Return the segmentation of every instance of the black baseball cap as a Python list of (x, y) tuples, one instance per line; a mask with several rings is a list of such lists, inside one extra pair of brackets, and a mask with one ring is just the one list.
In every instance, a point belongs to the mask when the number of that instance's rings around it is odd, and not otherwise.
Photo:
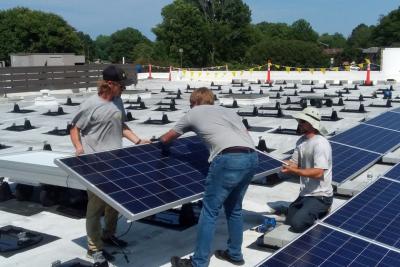
[(120, 68), (114, 65), (110, 65), (103, 70), (102, 74), (103, 76), (103, 80), (108, 81), (112, 81), (117, 82), (124, 86), (128, 86), (134, 83), (133, 79), (128, 79), (126, 73)]

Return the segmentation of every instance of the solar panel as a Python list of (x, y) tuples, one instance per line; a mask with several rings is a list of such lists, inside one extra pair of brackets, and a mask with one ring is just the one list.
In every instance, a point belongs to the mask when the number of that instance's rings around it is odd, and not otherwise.
[(397, 164), (386, 173), (383, 176), (400, 182), (400, 164)]
[(357, 126), (350, 129), (329, 139), (332, 141), (360, 148), (379, 153), (384, 154), (398, 147), (400, 143), (400, 132), (398, 132), (373, 126), (371, 125), (361, 124)]
[(400, 113), (400, 108), (395, 108), (397, 109), (392, 109), (391, 112), (395, 112)]
[(331, 225), (382, 243), (393, 247), (400, 248), (400, 183), (395, 182), (384, 178), (380, 178), (367, 188), (349, 201), (333, 213), (324, 219), (324, 222)]
[[(129, 219), (136, 220), (202, 197), (204, 190), (205, 178), (208, 171), (208, 151), (201, 141), (197, 136), (178, 139), (174, 141), (168, 156), (163, 156), (156, 144), (150, 144), (97, 153), (59, 159), (54, 160), (56, 164), (69, 173), (77, 177), (89, 189)], [(259, 166), (256, 174), (256, 178), (276, 172), (281, 165), (279, 161), (259, 152)]]
[(356, 237), (332, 229), (318, 224), (293, 242), (288, 245), (274, 254), (265, 261), (258, 265), (263, 267), (272, 266), (270, 267), (289, 266), (400, 266), (400, 253)]
[(349, 179), (353, 178), (369, 167), (380, 159), (381, 155), (377, 153), (367, 151), (341, 144), (330, 142), (332, 148), (333, 160), (333, 172), (332, 183), (337, 185), (344, 182)]
[(393, 130), (400, 131), (400, 113), (392, 112), (386, 112), (372, 119), (365, 122), (365, 124), (378, 126)]

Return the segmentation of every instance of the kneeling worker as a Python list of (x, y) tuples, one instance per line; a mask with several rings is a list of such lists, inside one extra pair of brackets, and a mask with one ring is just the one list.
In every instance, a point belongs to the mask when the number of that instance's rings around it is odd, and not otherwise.
[(312, 226), (317, 219), (321, 218), (327, 214), (332, 204), (333, 196), (333, 189), (331, 184), (332, 178), (332, 150), (329, 142), (323, 135), (327, 133), (325, 129), (321, 124), (321, 116), (318, 110), (312, 107), (308, 107), (293, 117), (298, 120), (298, 129), (303, 136), (297, 141), (295, 150), (291, 158), (287, 163), (287, 165), (283, 165), (281, 171), (282, 173), (300, 176), (300, 192), (299, 196), (294, 202), (290, 204), (286, 218), (286, 224), (292, 226), (288, 229), (294, 232), (302, 232)]

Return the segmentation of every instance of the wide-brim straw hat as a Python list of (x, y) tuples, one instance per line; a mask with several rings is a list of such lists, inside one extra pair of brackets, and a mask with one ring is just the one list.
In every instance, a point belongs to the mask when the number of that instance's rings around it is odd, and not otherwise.
[(325, 136), (328, 132), (325, 127), (324, 128), (321, 124), (321, 115), (319, 111), (315, 108), (311, 107), (307, 107), (302, 111), (292, 116), (298, 120), (302, 120), (306, 121), (311, 124), (311, 126), (321, 134)]

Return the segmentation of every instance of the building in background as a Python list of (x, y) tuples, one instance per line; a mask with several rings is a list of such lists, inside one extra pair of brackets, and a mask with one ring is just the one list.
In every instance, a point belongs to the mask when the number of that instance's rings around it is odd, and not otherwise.
[(85, 64), (85, 55), (76, 55), (72, 53), (18, 53), (16, 54), (10, 54), (11, 63), (11, 67), (21, 67), (44, 66), (62, 66), (81, 65)]

